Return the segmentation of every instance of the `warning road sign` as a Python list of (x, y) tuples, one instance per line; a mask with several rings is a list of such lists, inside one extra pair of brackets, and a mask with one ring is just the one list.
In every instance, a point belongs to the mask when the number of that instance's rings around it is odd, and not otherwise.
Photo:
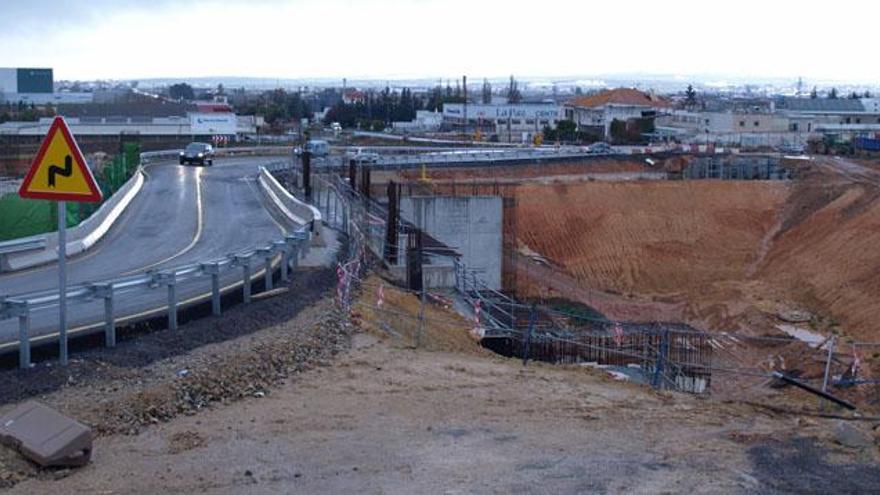
[(77, 145), (63, 117), (56, 116), (28, 173), (19, 190), (19, 195), (24, 198), (43, 199), (62, 201), (89, 202), (101, 202), (102, 194)]

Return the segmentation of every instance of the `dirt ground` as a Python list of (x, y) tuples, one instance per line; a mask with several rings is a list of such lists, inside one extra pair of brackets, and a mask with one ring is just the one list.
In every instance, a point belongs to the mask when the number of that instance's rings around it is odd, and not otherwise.
[[(661, 393), (613, 380), (600, 371), (520, 362), (491, 355), (478, 348), (464, 329), (446, 328), (458, 334), (441, 337), (442, 326), (431, 327), (423, 338), (432, 345), (416, 350), (411, 347), (416, 326), (397, 323), (400, 336), (372, 327), (376, 319), (364, 312), (346, 347), (331, 360), (254, 393), (139, 428), (137, 434), (105, 434), (96, 441), (92, 464), (79, 470), (31, 477), (14, 486), (9, 493), (83, 492), (96, 493), (621, 493), (625, 492), (774, 493), (814, 491), (858, 492), (880, 487), (880, 470), (869, 422), (850, 422), (864, 444), (846, 447), (833, 437), (838, 420), (782, 415), (763, 409), (681, 394)], [(224, 344), (211, 344), (197, 352), (211, 356), (240, 353), (241, 339)], [(399, 311), (411, 304), (408, 297), (388, 289), (390, 304)], [(293, 320), (301, 325), (329, 307), (322, 302), (311, 313)], [(442, 309), (433, 308), (431, 318), (456, 317)], [(372, 292), (366, 291), (361, 304), (373, 304)]]

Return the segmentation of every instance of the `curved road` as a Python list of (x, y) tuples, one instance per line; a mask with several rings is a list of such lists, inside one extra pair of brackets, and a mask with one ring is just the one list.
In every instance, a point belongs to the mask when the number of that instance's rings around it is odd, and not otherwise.
[[(103, 239), (89, 251), (68, 260), (68, 285), (75, 285), (210, 260), (277, 240), (299, 226), (273, 213), (256, 180), (260, 166), (277, 159), (248, 157), (244, 158), (216, 159), (213, 167), (193, 167), (167, 162), (148, 166), (144, 187)], [(57, 290), (58, 274), (57, 263), (0, 276), (0, 297), (47, 290)], [(144, 311), (162, 307), (167, 301), (167, 291), (163, 286), (134, 297), (116, 298), (115, 311), (116, 316), (139, 315)], [(68, 301), (69, 325), (72, 333), (98, 327), (103, 317), (103, 300), (84, 302)], [(31, 311), (31, 337), (50, 336), (57, 331), (57, 305)], [(179, 301), (210, 292), (210, 277), (178, 284)], [(0, 320), (0, 345), (17, 341), (18, 327), (17, 319)], [(225, 286), (241, 280), (240, 269), (225, 274), (220, 282)]]

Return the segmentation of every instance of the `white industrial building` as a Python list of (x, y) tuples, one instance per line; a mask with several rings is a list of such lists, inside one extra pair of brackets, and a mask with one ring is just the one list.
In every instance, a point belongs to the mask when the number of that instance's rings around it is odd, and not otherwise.
[(656, 134), (685, 142), (735, 144), (746, 146), (777, 146), (789, 144), (805, 144), (809, 139), (826, 135), (835, 135), (846, 141), (854, 137), (871, 136), (880, 131), (880, 99), (781, 98), (771, 103), (765, 112), (699, 112), (676, 110), (658, 117), (656, 121)]
[(788, 118), (779, 114), (766, 112), (696, 112), (681, 110), (676, 110), (657, 117), (655, 121), (656, 135), (675, 139), (682, 142), (701, 143), (737, 144), (747, 146), (777, 146), (785, 144), (803, 144), (806, 140), (806, 135), (800, 136), (791, 132)]
[(546, 125), (554, 129), (563, 116), (561, 107), (555, 103), (541, 102), (536, 103), (496, 104), (468, 104), (448, 103), (444, 104), (442, 117), (444, 127), (455, 129), (479, 130), (494, 133), (500, 141), (517, 142), (530, 142)]
[(403, 121), (391, 123), (394, 131), (403, 132), (434, 132), (440, 129), (443, 122), (443, 115), (439, 112), (435, 112), (427, 110), (417, 110), (415, 119), (409, 122)]
[(775, 109), (789, 120), (790, 131), (811, 134), (839, 134), (843, 137), (849, 138), (863, 134), (868, 134), (880, 132), (880, 99), (872, 98), (852, 99), (786, 98), (777, 102)]
[[(130, 134), (156, 136), (239, 135), (256, 133), (258, 127), (263, 125), (263, 118), (252, 116), (238, 116), (233, 113), (224, 113), (192, 112), (185, 116), (153, 117), (70, 117), (65, 119), (74, 135), (92, 136)], [(0, 135), (46, 135), (52, 122), (52, 118), (43, 118), (36, 122), (7, 122), (0, 125)]]
[(54, 85), (53, 70), (49, 68), (0, 68), (0, 102), (16, 104), (20, 103), (38, 105), (76, 103), (89, 103), (93, 101), (92, 93), (55, 92)]

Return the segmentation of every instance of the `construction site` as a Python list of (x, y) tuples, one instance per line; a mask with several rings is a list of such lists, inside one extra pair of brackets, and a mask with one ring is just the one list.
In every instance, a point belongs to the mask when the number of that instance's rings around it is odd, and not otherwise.
[(103, 348), (93, 336), (74, 341), (76, 357), (67, 367), (53, 366), (51, 351), (40, 347), (32, 369), (2, 371), (9, 377), (0, 388), (2, 411), (32, 396), (90, 426), (95, 433), (93, 458), (84, 468), (39, 468), (8, 449), (0, 449), (0, 485), (18, 493), (64, 490), (152, 492), (157, 486), (195, 492), (286, 491), (434, 492), (439, 486), (479, 492), (533, 493), (539, 485), (560, 492), (863, 492), (879, 485), (880, 396), (876, 377), (880, 345), (874, 326), (880, 257), (871, 247), (880, 224), (880, 161), (770, 155), (702, 156), (669, 153), (493, 163), (489, 166), (391, 166), (345, 158), (313, 170), (307, 158), (276, 163), (271, 171), (283, 187), (321, 210), (325, 231), (320, 252), (331, 261), (300, 267), (292, 282), (257, 285), (251, 304), (236, 303), (219, 317), (202, 304), (182, 312), (183, 332), (165, 328), (162, 317), (121, 328), (118, 348)]
[[(872, 368), (880, 355), (872, 301), (880, 286), (875, 275), (880, 256), (870, 248), (878, 219), (877, 193), (880, 181), (877, 164), (869, 160), (851, 161), (836, 157), (735, 156), (726, 158), (672, 155), (647, 159), (636, 157), (493, 167), (384, 171), (371, 173), (368, 195), (383, 202), (388, 182), (395, 182), (401, 197), (501, 197), (500, 283), (492, 287), (499, 296), (488, 306), (502, 312), (494, 317), (509, 321), (508, 330), (522, 333), (487, 340), (489, 348), (522, 358), (524, 333), (529, 324), (529, 307), (537, 308), (537, 328), (546, 323), (568, 339), (597, 338), (603, 343), (586, 344), (566, 342), (572, 349), (539, 350), (546, 346), (532, 342), (533, 352), (545, 352), (546, 360), (560, 362), (596, 362), (624, 367), (646, 367), (647, 353), (627, 357), (626, 350), (658, 348), (663, 340), (654, 327), (691, 336), (681, 347), (696, 361), (678, 364), (704, 371), (689, 376), (717, 375), (711, 380), (713, 393), (756, 396), (778, 394), (771, 373), (786, 372), (868, 407), (877, 407), (878, 396)], [(630, 338), (654, 341), (654, 345), (625, 341)]]

